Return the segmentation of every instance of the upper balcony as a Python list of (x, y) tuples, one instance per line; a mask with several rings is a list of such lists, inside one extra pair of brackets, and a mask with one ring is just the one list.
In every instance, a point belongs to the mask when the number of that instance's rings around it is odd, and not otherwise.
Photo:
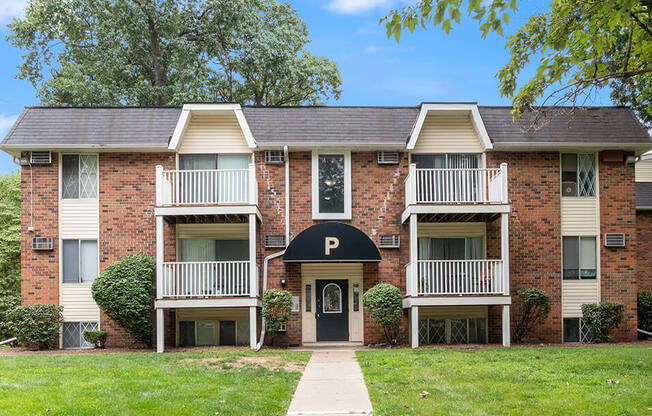
[(409, 173), (405, 181), (405, 201), (406, 207), (401, 220), (406, 221), (410, 214), (442, 214), (469, 213), (500, 213), (508, 209), (508, 184), (507, 163), (502, 163), (499, 168), (461, 168), (427, 169), (417, 168), (415, 164), (410, 164)]
[(255, 166), (252, 162), (246, 169), (217, 169), (195, 170), (166, 170), (161, 166), (156, 166), (156, 201), (157, 211), (162, 215), (212, 215), (229, 214), (237, 215), (258, 214), (258, 191)]

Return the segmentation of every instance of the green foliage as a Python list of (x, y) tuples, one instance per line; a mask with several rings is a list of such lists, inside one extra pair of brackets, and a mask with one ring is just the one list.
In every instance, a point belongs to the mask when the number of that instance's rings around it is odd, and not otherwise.
[(388, 343), (395, 344), (398, 342), (398, 333), (402, 318), (402, 296), (400, 290), (395, 286), (385, 283), (380, 283), (369, 289), (363, 294), (362, 301), (364, 308), (367, 309), (375, 324), (382, 327)]
[(292, 305), (292, 296), (290, 292), (278, 289), (267, 289), (263, 295), (263, 308), (262, 312), (266, 322), (266, 331), (269, 335), (272, 341), (279, 331), (282, 325), (286, 323), (290, 316)]
[(639, 291), (638, 294), (637, 303), (638, 325), (639, 328), (652, 333), (652, 291)]
[(144, 254), (134, 254), (115, 262), (106, 268), (103, 273), (94, 280), (92, 287), (92, 296), (101, 309), (117, 324), (124, 329), (136, 340), (151, 346), (153, 330), (153, 307), (154, 285), (156, 267), (154, 259)]
[(106, 331), (84, 331), (82, 335), (85, 340), (90, 343), (94, 344), (96, 348), (105, 348), (105, 343), (108, 335)]
[(27, 346), (35, 346), (39, 349), (52, 349), (56, 344), (59, 337), (60, 329), (63, 322), (62, 307), (50, 304), (35, 304), (33, 305), (17, 307), (10, 310), (7, 315), (8, 330), (13, 336), (17, 338), (19, 344)]
[(0, 341), (13, 337), (13, 335), (9, 332), (8, 327), (7, 317), (10, 311), (19, 306), (20, 306), (20, 299), (18, 296), (8, 295), (0, 296)]
[(550, 312), (550, 296), (545, 292), (537, 288), (527, 288), (516, 291), (517, 298), (515, 304), (515, 321), (513, 331), (513, 341), (520, 344), (526, 336), (531, 332), (535, 325), (544, 323)]
[(609, 341), (611, 337), (610, 332), (613, 328), (621, 326), (624, 316), (624, 306), (622, 303), (602, 302), (598, 304), (586, 304), (582, 305), (582, 320), (592, 332), (594, 341), (599, 343)]
[[(510, 59), (498, 72), (501, 95), (512, 98), (516, 116), (530, 109), (543, 98), (542, 104), (583, 104), (598, 90), (611, 84), (615, 88), (611, 98), (617, 103), (632, 105), (641, 119), (650, 124), (652, 119), (652, 3), (642, 0), (598, 0), (594, 1), (552, 0), (547, 11), (534, 14), (512, 35), (507, 37), (506, 47), (511, 53)], [(424, 0), (400, 10), (393, 10), (380, 21), (386, 24), (387, 36), (394, 36), (397, 42), (404, 27), (413, 32), (418, 24), (424, 28), (431, 23), (449, 33), (453, 23), (459, 23), (463, 11), (477, 21), (483, 38), (492, 31), (502, 36), (511, 15), (517, 12), (517, 0), (466, 0)], [(526, 82), (519, 82), (521, 76), (531, 76)], [(531, 62), (537, 60), (539, 65), (531, 69)], [(553, 85), (557, 85), (557, 89), (550, 92)]]
[(13, 173), (0, 175), (0, 298), (11, 295), (16, 296), (20, 296), (20, 174), (17, 172)]
[(15, 19), (8, 26), (11, 32), (7, 39), (12, 45), (24, 51), (17, 78), (29, 80), (43, 104), (54, 105), (176, 105), (186, 102), (203, 102), (224, 101), (258, 105), (281, 105), (318, 104), (340, 96), (341, 77), (336, 64), (326, 58), (314, 56), (304, 48), (310, 41), (305, 23), (288, 3), (280, 3), (275, 0), (160, 0), (134, 1), (73, 0), (34, 0), (29, 2), (24, 17)]

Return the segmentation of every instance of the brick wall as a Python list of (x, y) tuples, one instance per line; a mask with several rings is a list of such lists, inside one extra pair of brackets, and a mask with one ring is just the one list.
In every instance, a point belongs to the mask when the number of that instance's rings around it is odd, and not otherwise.
[[(621, 162), (609, 163), (600, 160), (599, 167), (599, 181), (601, 237), (600, 256), (601, 301), (620, 302), (625, 306), (624, 322), (622, 326), (614, 331), (613, 339), (617, 341), (635, 340), (637, 324), (636, 301), (638, 287), (637, 272), (637, 240), (635, 196), (634, 167)], [(627, 242), (625, 247), (615, 248), (606, 248), (602, 243), (605, 233), (626, 233)], [(651, 257), (649, 253), (644, 258)]]
[[(58, 154), (52, 153), (53, 164), (47, 165), (21, 166), (21, 286), (22, 304), (29, 305), (38, 303), (59, 304), (59, 258), (58, 223)], [(32, 237), (54, 237), (54, 251), (34, 251), (31, 247)], [(32, 202), (33, 204), (33, 220), (34, 232), (28, 231)], [(33, 192), (30, 184), (33, 183)]]
[(652, 291), (652, 255), (649, 254), (652, 253), (652, 211), (638, 211), (636, 217), (637, 237), (637, 256), (638, 260), (637, 267), (637, 278), (639, 285), (639, 290)]

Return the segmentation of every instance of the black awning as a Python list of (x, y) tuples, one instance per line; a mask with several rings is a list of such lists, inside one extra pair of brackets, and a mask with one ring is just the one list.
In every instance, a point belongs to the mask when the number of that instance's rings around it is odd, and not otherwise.
[(314, 225), (304, 230), (293, 239), (287, 248), (283, 257), (284, 262), (380, 262), (381, 258), (379, 251), (371, 239), (362, 231), (350, 225), (336, 222), (327, 222)]

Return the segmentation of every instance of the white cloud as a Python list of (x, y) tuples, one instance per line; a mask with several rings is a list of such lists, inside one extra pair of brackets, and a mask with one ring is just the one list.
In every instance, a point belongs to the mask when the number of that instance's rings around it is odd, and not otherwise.
[(7, 132), (12, 126), (18, 117), (18, 115), (9, 115), (2, 113), (0, 115), (0, 140), (2, 139)]
[(364, 52), (368, 54), (372, 54), (377, 52), (381, 50), (382, 49), (376, 46), (372, 45), (367, 47), (364, 50)]
[(9, 21), (15, 17), (22, 16), (29, 0), (0, 0), (0, 22)]
[(382, 7), (389, 9), (389, 7), (395, 2), (392, 0), (331, 0), (327, 6), (328, 9), (335, 12), (345, 14), (353, 14), (363, 12)]

